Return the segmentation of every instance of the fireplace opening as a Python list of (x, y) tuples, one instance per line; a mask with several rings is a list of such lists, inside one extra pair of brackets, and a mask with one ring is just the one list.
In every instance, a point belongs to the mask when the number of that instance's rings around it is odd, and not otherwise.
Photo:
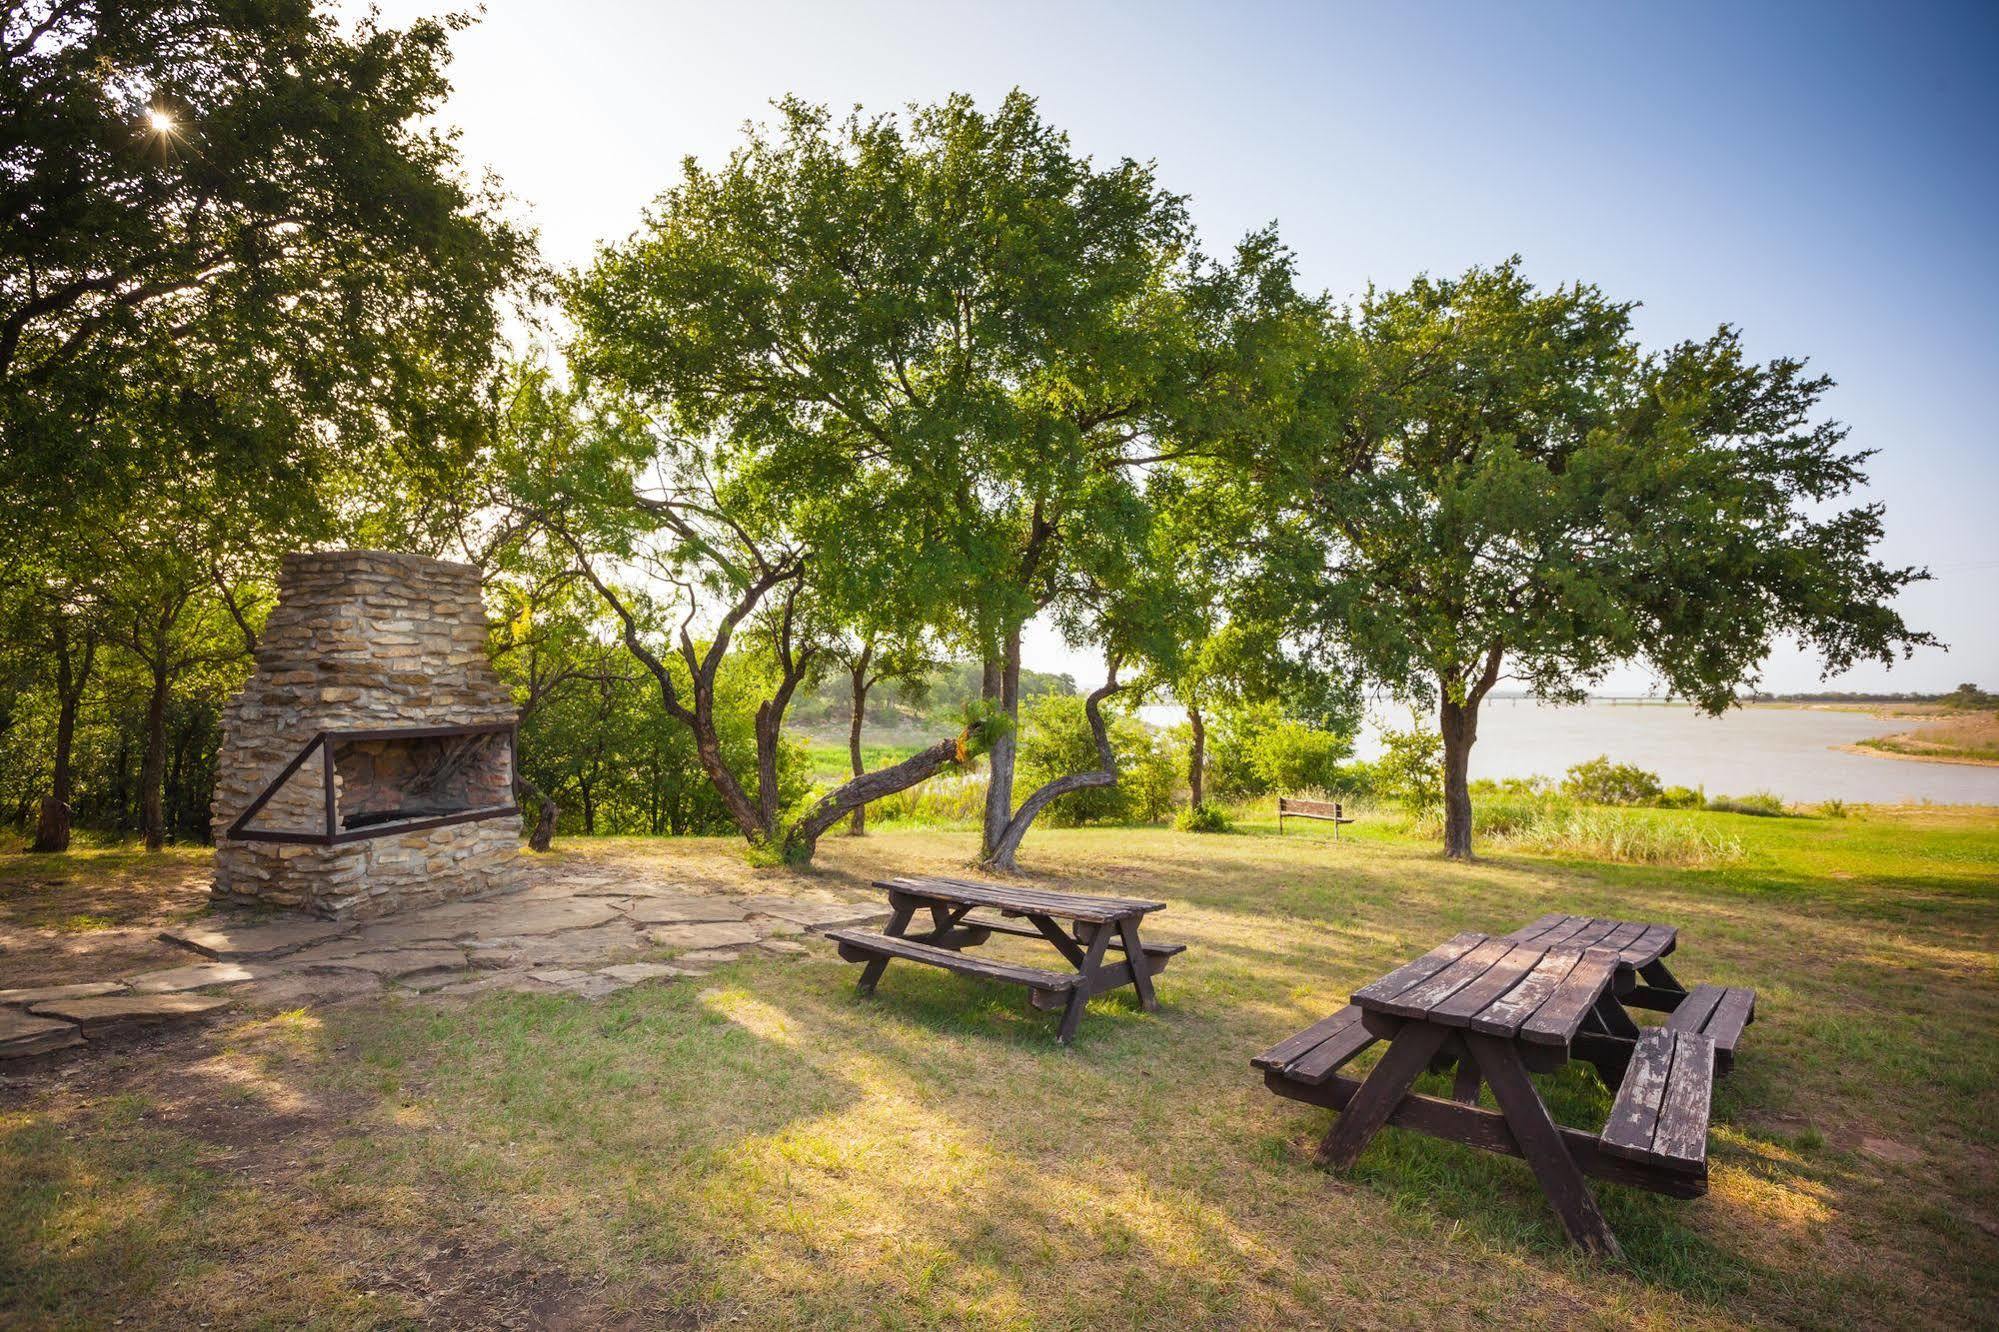
[(336, 739), (333, 746), (339, 826), (346, 831), (418, 819), (431, 820), (483, 809), (496, 809), (511, 806), (511, 773), (504, 732), (488, 732), (475, 734)]
[(318, 732), (230, 827), (227, 836), (238, 840), (337, 844), (477, 820), (518, 815), (514, 791), (515, 728), (510, 724)]

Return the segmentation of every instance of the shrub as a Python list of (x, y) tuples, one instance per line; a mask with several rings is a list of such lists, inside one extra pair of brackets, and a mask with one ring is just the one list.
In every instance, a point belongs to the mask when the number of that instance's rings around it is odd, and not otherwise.
[(1712, 811), (1736, 813), (1764, 817), (1784, 817), (1789, 811), (1783, 799), (1775, 794), (1766, 791), (1740, 796), (1717, 796), (1707, 801), (1707, 808)]
[(1208, 729), (1206, 785), (1219, 798), (1231, 800), (1248, 799), (1276, 792), (1341, 789), (1342, 762), (1353, 752), (1351, 738), (1287, 716), (1279, 704), (1265, 703), (1214, 710)]
[(1383, 732), (1384, 754), (1375, 765), (1376, 793), (1401, 804), (1413, 814), (1425, 815), (1441, 806), (1443, 798), (1441, 765), (1443, 748), (1440, 734), (1420, 728)]
[(1667, 787), (1652, 802), (1660, 808), (1673, 809), (1701, 809), (1707, 804), (1704, 793), (1701, 789), (1675, 785)]
[(1843, 799), (1833, 798), (1820, 802), (1819, 811), (1822, 816), (1829, 818), (1846, 818), (1849, 812), (1849, 807)]
[(1180, 812), (1175, 819), (1174, 826), (1178, 831), (1200, 833), (1225, 833), (1234, 830), (1232, 821), (1222, 807), (1212, 804), (1196, 805)]
[[(1171, 810), (1178, 781), (1177, 765), (1169, 742), (1134, 716), (1106, 708), (1106, 720), (1119, 778), (1114, 786), (1087, 788), (1062, 796), (1049, 806), (1044, 817), (1056, 826), (1073, 826), (1094, 822), (1155, 821)], [(1095, 769), (1100, 760), (1082, 697), (1051, 694), (1029, 699), (1023, 709), (1019, 766), (1019, 796), (1059, 776)]]
[(1563, 793), (1572, 799), (1590, 804), (1624, 806), (1646, 804), (1654, 801), (1663, 793), (1658, 776), (1632, 765), (1613, 763), (1605, 754), (1570, 767), (1561, 788)]

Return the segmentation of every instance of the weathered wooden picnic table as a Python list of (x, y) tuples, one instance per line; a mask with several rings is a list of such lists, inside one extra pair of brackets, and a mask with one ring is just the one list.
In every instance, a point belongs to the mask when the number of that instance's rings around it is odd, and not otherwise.
[[(1142, 942), (1138, 931), (1143, 917), (1165, 906), (1158, 901), (1085, 895), (1014, 885), (927, 877), (883, 879), (874, 885), (887, 891), (892, 911), (888, 925), (881, 932), (852, 928), (824, 932), (838, 943), (842, 959), (866, 963), (858, 984), (862, 993), (872, 993), (890, 960), (901, 959), (1027, 987), (1034, 1008), (1063, 1011), (1057, 1039), (1065, 1044), (1074, 1037), (1089, 997), (1131, 984), (1144, 1010), (1158, 1008), (1152, 980), (1185, 945)], [(1069, 966), (1066, 971), (963, 955), (964, 949), (984, 944), (994, 933), (1036, 939), (1050, 944)], [(931, 929), (911, 934), (909, 924), (923, 911), (930, 915)], [(1105, 959), (1111, 948), (1124, 954), (1118, 962)], [(981, 907), (998, 915), (971, 915)]]
[[(1502, 938), (1466, 932), (1353, 992), (1351, 1005), (1252, 1059), (1277, 1094), (1341, 1112), (1317, 1153), (1320, 1163), (1345, 1169), (1386, 1124), (1526, 1159), (1572, 1241), (1595, 1252), (1615, 1254), (1619, 1249), (1583, 1177), (1595, 1176), (1683, 1198), (1706, 1192), (1706, 1138), (1712, 1084), (1754, 1013), (1753, 990), (1706, 985), (1685, 991), (1660, 962), (1677, 941), (1670, 926), (1551, 914)], [(1556, 1071), (1574, 1057), (1590, 1063), (1616, 1095), (1604, 1131), (1594, 1134), (1555, 1124), (1528, 1073)], [(1420, 1073), (1457, 1069), (1450, 1100), (1411, 1092)], [(1380, 1039), (1390, 1046), (1364, 1080), (1338, 1074), (1339, 1069)], [(1664, 1025), (1641, 1028), (1624, 1008), (1628, 1002), (1670, 1013)], [(1481, 1082), (1491, 1088), (1497, 1112), (1478, 1105)]]

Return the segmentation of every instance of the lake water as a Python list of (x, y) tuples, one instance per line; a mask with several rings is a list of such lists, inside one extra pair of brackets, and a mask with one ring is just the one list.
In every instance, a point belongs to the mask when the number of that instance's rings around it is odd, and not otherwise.
[[(1913, 728), (1915, 721), (1839, 711), (1767, 707), (1738, 708), (1716, 719), (1678, 705), (1595, 702), (1573, 707), (1556, 707), (1502, 697), (1484, 703), (1470, 765), (1473, 778), (1558, 777), (1570, 766), (1601, 754), (1657, 773), (1665, 784), (1703, 787), (1711, 795), (1771, 791), (1792, 802), (1834, 798), (1867, 803), (1939, 803), (1999, 805), (1999, 767), (1925, 763), (1841, 752), (1835, 746)], [(1378, 729), (1372, 722), (1356, 744), (1359, 758), (1379, 755)], [(1149, 720), (1172, 722), (1182, 718), (1178, 709), (1145, 709)], [(1408, 725), (1406, 712), (1376, 718), (1392, 727)]]

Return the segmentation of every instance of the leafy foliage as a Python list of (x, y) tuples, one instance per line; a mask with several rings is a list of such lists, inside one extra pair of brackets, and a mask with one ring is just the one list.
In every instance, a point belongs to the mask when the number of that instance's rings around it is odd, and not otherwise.
[(1663, 793), (1658, 776), (1630, 764), (1613, 763), (1605, 754), (1569, 767), (1561, 786), (1563, 794), (1579, 802), (1602, 805), (1637, 805), (1657, 803)]

